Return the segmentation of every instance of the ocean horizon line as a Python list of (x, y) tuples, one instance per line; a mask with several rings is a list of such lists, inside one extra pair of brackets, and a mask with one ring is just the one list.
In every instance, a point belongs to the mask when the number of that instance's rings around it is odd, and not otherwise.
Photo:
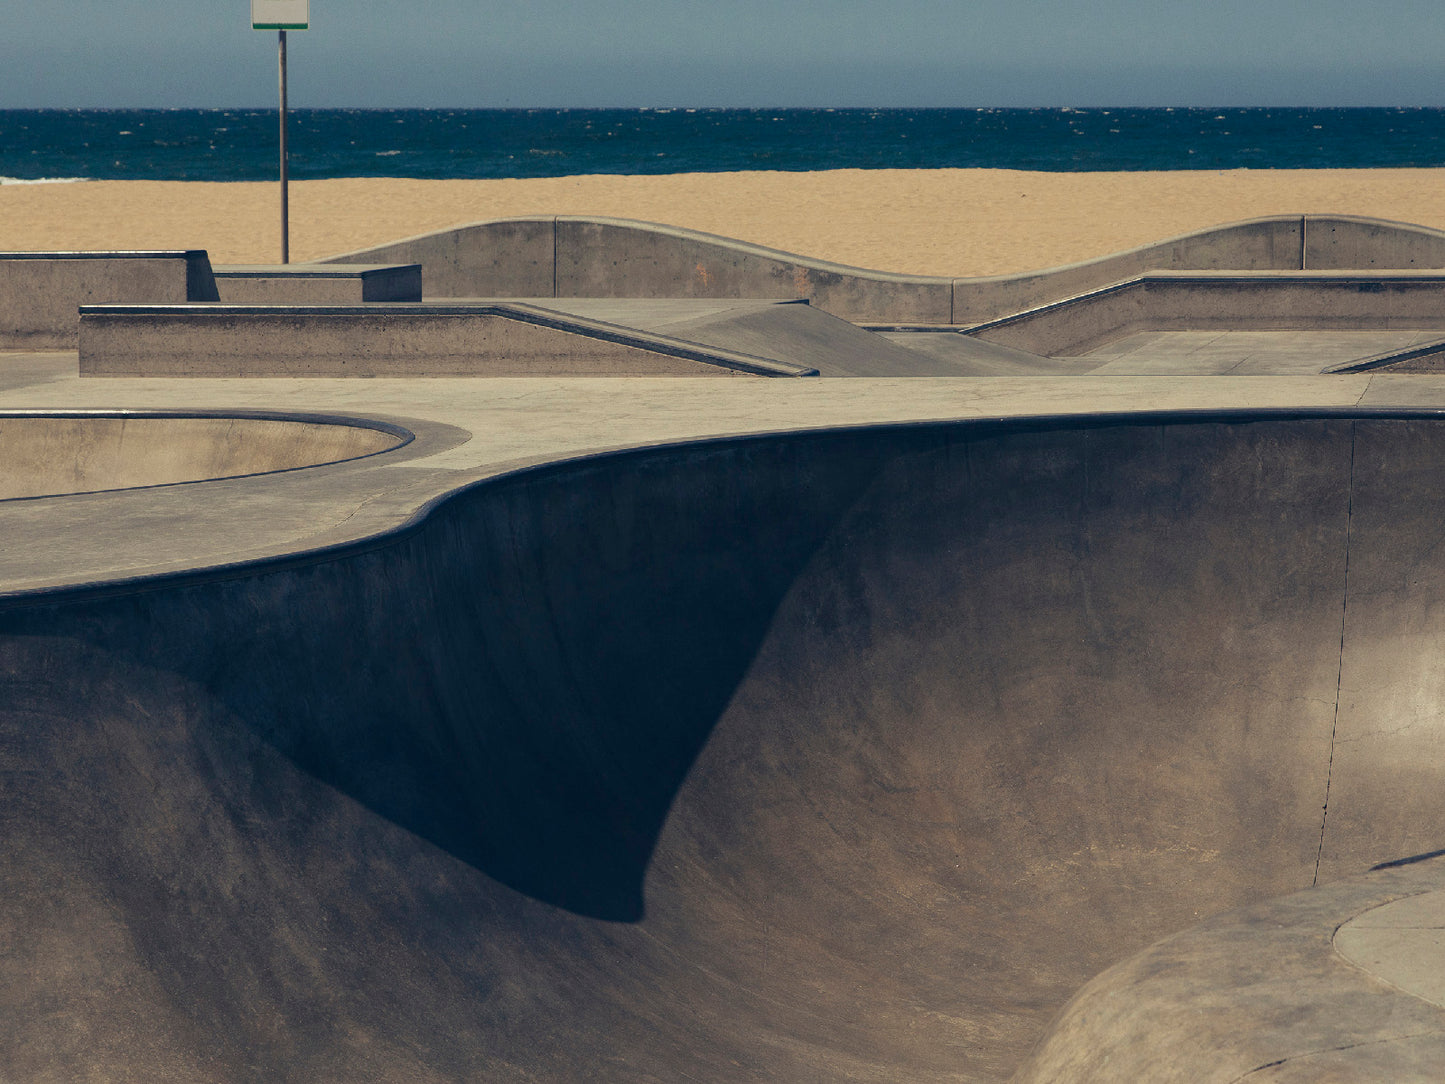
[[(1445, 167), (1445, 108), (1423, 106), (1357, 107), (716, 107), (554, 107), (445, 108), (299, 107), (289, 110), (290, 174), (295, 179), (392, 176), (425, 179), (507, 178), (752, 171), (810, 172), (831, 169), (995, 168), (1050, 172), (1322, 168)], [(0, 176), (24, 182), (51, 179), (264, 180), (276, 175), (277, 108), (113, 108), (0, 110)]]

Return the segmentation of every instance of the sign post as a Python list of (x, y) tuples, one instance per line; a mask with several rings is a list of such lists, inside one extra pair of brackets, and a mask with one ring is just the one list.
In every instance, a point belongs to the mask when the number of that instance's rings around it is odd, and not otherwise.
[(309, 26), (309, 0), (251, 0), (252, 28), (256, 30), (277, 30), (279, 35), (278, 55), (279, 75), (279, 162), (281, 230), (281, 264), (289, 264), (289, 224), (287, 130), (287, 75), (286, 36), (287, 30), (306, 30)]

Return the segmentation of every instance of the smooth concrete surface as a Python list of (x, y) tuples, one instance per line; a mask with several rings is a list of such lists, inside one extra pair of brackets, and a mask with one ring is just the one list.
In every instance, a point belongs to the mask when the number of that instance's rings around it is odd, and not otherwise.
[[(822, 376), (877, 377), (966, 375), (967, 367), (946, 356), (913, 350), (908, 342), (884, 337), (821, 310), (810, 303), (784, 303), (743, 300), (717, 300), (566, 298), (558, 299), (518, 299), (531, 304), (712, 347), (814, 369)], [(994, 354), (1004, 349), (959, 336), (960, 341), (971, 345), (973, 354)]]
[(113, 252), (0, 252), (0, 350), (74, 350), (77, 346), (79, 305), (101, 302), (181, 303), (188, 301), (214, 301), (217, 295), (208, 258), (204, 251)]
[(148, 414), (136, 412), (0, 414), (0, 501), (36, 497), (134, 488), (273, 473), (362, 458), (405, 445), (412, 435), (396, 426), (352, 423), (337, 419), (227, 415)]
[(1164, 940), (1092, 980), (1069, 1003), (1014, 1079), (1019, 1084), (1114, 1082), (1128, 1080), (1214, 1082), (1424, 1081), (1438, 1079), (1445, 1064), (1445, 1011), (1441, 1007), (1440, 899), (1445, 893), (1445, 864), (1436, 859), (1384, 870), (1221, 915)]
[(1145, 331), (1176, 330), (1398, 330), (1445, 331), (1445, 275), (1435, 271), (1386, 271), (1210, 272), (1152, 271), (1127, 282), (967, 329), (969, 334), (991, 342), (1047, 356), (1078, 356), (1123, 337)]
[(327, 262), (415, 262), (423, 265), (428, 297), (495, 296), (545, 296), (802, 298), (835, 315), (859, 323), (979, 324), (1091, 291), (1156, 270), (1322, 270), (1445, 267), (1445, 232), (1414, 225), (1339, 215), (1273, 216), (1204, 230), (1073, 265), (1021, 274), (979, 278), (909, 276), (849, 267), (690, 230), (624, 219), (552, 216), (475, 223), (330, 258)]
[(1378, 906), (1354, 917), (1336, 930), (1333, 939), (1334, 950), (1354, 965), (1382, 979), (1398, 990), (1441, 1007), (1445, 1007), (1445, 889), (1432, 889)]
[[(1001, 1080), (1016, 1069), (1066, 999), (1100, 969), (1217, 912), (1432, 848), (1432, 667), (1444, 579), (1432, 546), (1445, 419), (1350, 416), (1359, 403), (1440, 394), (1432, 377), (915, 379), (890, 381), (79, 379), (73, 355), (15, 363), (45, 376), (0, 391), (0, 407), (246, 405), (392, 418), (418, 437), (398, 451), (287, 474), (0, 504), (7, 607), (0, 619), (0, 760), (8, 950), (0, 959), (12, 1025), (0, 1045), (4, 1076), (120, 1079)], [(1290, 406), (1287, 413), (1103, 418), (1098, 412), (1234, 404)], [(1075, 417), (999, 424), (1000, 415), (1058, 413)]]
[(1047, 357), (986, 342), (956, 330), (909, 330), (877, 333), (895, 344), (945, 360), (961, 375), (977, 376), (1180, 375), (1311, 375), (1376, 370), (1399, 372), (1405, 364), (1422, 367), (1430, 355), (1443, 351), (1439, 336), (1429, 331), (1154, 331), (1133, 333), (1078, 356)]
[(422, 264), (427, 297), (581, 297), (804, 298), (825, 311), (852, 321), (922, 320), (945, 323), (952, 321), (952, 282), (946, 278), (921, 278), (845, 267), (695, 231), (622, 219), (553, 216), (477, 223), (335, 257), (322, 262), (414, 262)]
[(444, 304), (302, 305), (123, 305), (83, 306), (80, 315), (79, 367), (86, 376), (276, 376), (419, 377), (549, 375), (601, 375), (624, 376), (687, 375), (815, 376), (814, 368), (698, 344), (511, 301)]
[(1074, 359), (1054, 359), (1055, 363), (1091, 365), (1087, 370), (1097, 375), (1177, 374), (1182, 375), (1309, 375), (1349, 371), (1362, 359), (1413, 354), (1426, 343), (1439, 343), (1439, 336), (1432, 331), (1172, 331), (1140, 332), (1115, 341)]
[(214, 268), (218, 300), (230, 304), (353, 304), (365, 302), (420, 302), (422, 298), (421, 265), (331, 264), (299, 263), (282, 265), (219, 265)]

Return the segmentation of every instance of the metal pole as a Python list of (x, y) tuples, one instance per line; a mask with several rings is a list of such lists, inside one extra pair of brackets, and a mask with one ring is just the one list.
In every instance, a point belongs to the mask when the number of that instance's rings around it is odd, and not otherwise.
[(286, 30), (279, 30), (279, 90), (280, 106), (279, 129), (281, 241), (281, 264), (289, 264), (289, 218), (288, 195), (287, 128), (287, 83)]

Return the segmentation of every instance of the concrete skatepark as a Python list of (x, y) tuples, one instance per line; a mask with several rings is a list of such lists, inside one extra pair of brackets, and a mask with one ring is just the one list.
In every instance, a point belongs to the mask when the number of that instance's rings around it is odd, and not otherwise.
[[(332, 272), (247, 268), (243, 302), (198, 252), (117, 259), (28, 254), (6, 269), (0, 435), (8, 470), (0, 506), (0, 731), (5, 1019), (0, 1078), (20, 1080), (1437, 1080), (1445, 1060), (1445, 805), (1440, 754), (1445, 385), (1430, 369), (1445, 332), (1441, 235), (1392, 223), (1293, 217), (1244, 224), (1016, 280), (904, 280), (642, 224), (553, 220), (483, 224), (336, 260)], [(69, 320), (29, 307), (25, 292), (71, 296)]]

